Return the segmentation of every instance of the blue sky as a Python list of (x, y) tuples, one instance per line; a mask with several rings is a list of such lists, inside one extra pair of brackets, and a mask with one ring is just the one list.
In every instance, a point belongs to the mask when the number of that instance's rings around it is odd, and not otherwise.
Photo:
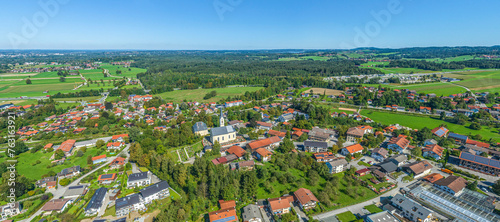
[[(395, 48), (421, 46), (484, 46), (499, 45), (500, 35), (500, 1), (430, 0), (342, 0), (335, 1), (319, 0), (313, 1), (283, 0), (162, 0), (104, 0), (28, 0), (24, 1), (1, 1), (0, 18), (2, 25), (0, 32), (0, 49), (168, 49), (172, 50), (185, 49), (329, 49), (361, 47), (376, 47)], [(46, 13), (54, 11), (53, 5), (48, 12), (39, 2), (58, 3), (56, 13)], [(373, 14), (391, 16), (380, 16), (378, 20)]]

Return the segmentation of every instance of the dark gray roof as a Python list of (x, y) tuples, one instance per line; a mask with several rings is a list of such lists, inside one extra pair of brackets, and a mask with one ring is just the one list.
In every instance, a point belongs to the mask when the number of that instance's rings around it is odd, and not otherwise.
[(63, 196), (66, 197), (74, 196), (78, 195), (82, 195), (84, 192), (86, 188), (86, 186), (84, 185), (77, 185), (79, 186), (74, 186), (68, 187), (68, 189), (64, 192)]
[(323, 148), (328, 148), (328, 144), (327, 142), (313, 141), (308, 140), (304, 141), (304, 146)]
[(135, 204), (137, 204), (141, 202), (141, 198), (140, 194), (136, 193), (138, 194), (134, 194), (121, 198), (117, 199), (115, 202), (115, 208), (117, 212), (123, 208), (126, 208)]
[(143, 172), (130, 174), (130, 177), (129, 175), (128, 180), (129, 182), (134, 181), (144, 180), (148, 178), (149, 171), (145, 172)]
[(140, 190), (140, 192), (143, 198), (145, 198), (155, 194), (170, 187), (167, 181), (161, 181), (159, 182), (154, 184)]
[(107, 188), (102, 187), (95, 191), (95, 192), (88, 204), (85, 210), (86, 211), (93, 209), (99, 209), (102, 205), (107, 192)]
[(388, 162), (384, 162), (378, 165), (382, 168), (383, 172), (384, 170), (386, 173), (390, 173), (396, 171), (398, 167), (395, 163), (391, 161), (386, 161)]
[(80, 172), (81, 170), (80, 166), (78, 165), (68, 168), (64, 169), (59, 173), (58, 172), (57, 176), (64, 176), (68, 174), (70, 174), (74, 172)]
[(126, 222), (126, 217), (122, 217), (124, 218), (120, 218), (116, 220), (112, 221), (113, 222)]
[(432, 213), (433, 212), (429, 210), (421, 205), (406, 197), (400, 194), (396, 194), (392, 200), (390, 201), (395, 205), (400, 207), (404, 210), (407, 210), (411, 212), (416, 212), (413, 214), (418, 215), (422, 215), (424, 216), (419, 216), (420, 218), (424, 218), (428, 216), (428, 215)]
[(215, 136), (222, 135), (235, 132), (234, 128), (231, 126), (224, 126), (222, 127), (212, 128), (210, 134), (211, 132), (211, 136)]
[(248, 221), (253, 218), (259, 218), (262, 220), (263, 220), (262, 215), (260, 209), (257, 205), (253, 204), (246, 205), (248, 206), (243, 207), (243, 214), (242, 212), (243, 221)]
[(334, 167), (337, 166), (343, 165), (347, 165), (349, 163), (344, 159), (337, 159), (330, 162), (327, 162), (326, 164)]
[(206, 124), (203, 122), (196, 122), (193, 126), (193, 132), (203, 131), (208, 129)]
[(390, 160), (397, 164), (404, 162), (408, 160), (407, 156), (403, 154), (400, 154), (393, 156), (390, 158), (388, 159)]
[(383, 211), (375, 214), (372, 214), (366, 217), (368, 218), (372, 221), (377, 222), (400, 222), (400, 220), (399, 220), (388, 212), (387, 211)]

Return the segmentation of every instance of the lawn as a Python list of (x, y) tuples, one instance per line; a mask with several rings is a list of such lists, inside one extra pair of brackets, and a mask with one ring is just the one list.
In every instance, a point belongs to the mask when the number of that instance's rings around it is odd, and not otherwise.
[(356, 221), (357, 219), (355, 215), (350, 211), (346, 211), (346, 212), (338, 214), (336, 216), (340, 222), (347, 222)]
[(498, 139), (500, 138), (499, 129), (486, 127), (485, 126), (480, 130), (473, 130), (467, 127), (471, 124), (469, 122), (465, 125), (459, 125), (451, 123), (441, 120), (436, 117), (432, 117), (412, 115), (400, 113), (383, 112), (377, 111), (367, 110), (363, 110), (361, 114), (368, 117), (377, 122), (389, 125), (392, 124), (398, 124), (409, 127), (415, 129), (421, 129), (425, 127), (432, 129), (441, 125), (442, 124), (446, 124), (448, 129), (453, 132), (465, 135), (469, 135), (469, 133), (473, 135), (480, 134), (483, 138), (487, 139), (491, 138)]
[[(100, 99), (102, 97), (100, 96), (91, 96), (89, 97), (82, 97), (66, 98), (54, 98), (55, 101), (95, 101)], [(79, 103), (74, 103), (77, 104)]]
[(359, 165), (366, 166), (367, 167), (371, 167), (371, 165), (363, 161), (359, 161), (358, 164)]
[[(28, 178), (37, 180), (41, 179), (41, 176), (51, 171), (53, 171), (57, 173), (64, 169), (72, 166), (79, 165), (83, 167), (87, 166), (87, 155), (95, 156), (102, 151), (97, 149), (88, 148), (82, 157), (76, 157), (76, 154), (70, 157), (71, 160), (67, 160), (64, 164), (55, 166), (50, 168), (46, 167), (52, 164), (50, 158), (53, 153), (44, 153), (40, 152), (32, 153), (28, 151), (19, 155), (18, 160), (17, 170), (20, 175), (24, 175)], [(42, 162), (33, 166), (32, 164), (39, 160)]]
[[(185, 100), (189, 101), (210, 102), (214, 102), (229, 96), (241, 95), (248, 91), (253, 92), (264, 88), (262, 87), (228, 87), (224, 88), (203, 89), (185, 90), (177, 90), (168, 92), (160, 93), (153, 96), (159, 96), (169, 101), (177, 102), (181, 102)], [(217, 92), (216, 96), (207, 100), (204, 100), (203, 97), (208, 93), (215, 90)]]
[(382, 210), (378, 207), (376, 205), (372, 204), (372, 205), (365, 206), (364, 208), (369, 211), (369, 212), (373, 214), (376, 213), (382, 212), (384, 210)]

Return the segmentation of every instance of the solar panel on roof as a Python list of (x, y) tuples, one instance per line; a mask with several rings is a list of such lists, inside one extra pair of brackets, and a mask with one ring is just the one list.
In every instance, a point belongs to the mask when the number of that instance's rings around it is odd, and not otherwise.
[(82, 185), (78, 185), (80, 186), (74, 186), (67, 188), (70, 189), (79, 189), (85, 187)]
[(474, 161), (475, 157), (475, 156), (469, 153), (463, 152), (462, 152), (460, 156), (460, 158), (472, 161)]
[(475, 161), (482, 164), (489, 165), (489, 159), (481, 156), (476, 156), (475, 159)]
[(497, 168), (500, 168), (500, 161), (496, 160), (490, 160), (490, 165)]
[(229, 217), (217, 220), (213, 221), (216, 222), (225, 222), (233, 220), (236, 220), (235, 216), (231, 216)]
[(108, 179), (113, 177), (113, 174), (104, 174), (106, 175), (102, 175), (101, 178), (102, 179)]
[(117, 201), (116, 206), (119, 207), (124, 205), (128, 203), (127, 200), (122, 200), (124, 201)]

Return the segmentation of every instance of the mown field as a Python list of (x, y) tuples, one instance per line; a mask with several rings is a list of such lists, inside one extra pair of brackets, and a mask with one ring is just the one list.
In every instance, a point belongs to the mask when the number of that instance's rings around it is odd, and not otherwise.
[(436, 117), (417, 116), (400, 113), (382, 112), (378, 111), (366, 110), (362, 110), (361, 114), (368, 117), (377, 122), (389, 125), (390, 124), (398, 124), (409, 127), (415, 129), (421, 129), (425, 127), (432, 129), (441, 125), (442, 124), (446, 124), (448, 129), (453, 132), (465, 135), (473, 134), (472, 135), (480, 134), (484, 138), (488, 139), (491, 138), (495, 139), (500, 140), (499, 129), (495, 128), (491, 128), (483, 126), (482, 130), (473, 130), (469, 128), (470, 123), (463, 125), (459, 125), (451, 123), (441, 120)]
[(488, 71), (476, 71), (456, 73), (452, 75), (447, 75), (447, 76), (456, 78), (463, 79), (463, 81), (456, 82), (456, 84), (464, 86), (468, 88), (474, 92), (490, 92), (494, 93), (496, 92), (500, 92), (500, 70), (490, 70)]
[[(189, 101), (210, 102), (214, 102), (219, 100), (223, 98), (227, 98), (229, 96), (241, 95), (248, 91), (249, 92), (253, 92), (264, 88), (262, 87), (230, 87), (226, 88), (201, 89), (189, 90), (179, 90), (161, 93), (153, 96), (159, 96), (168, 101), (179, 102), (186, 100)], [(216, 96), (207, 100), (204, 100), (203, 97), (208, 93), (215, 90), (217, 92)]]

